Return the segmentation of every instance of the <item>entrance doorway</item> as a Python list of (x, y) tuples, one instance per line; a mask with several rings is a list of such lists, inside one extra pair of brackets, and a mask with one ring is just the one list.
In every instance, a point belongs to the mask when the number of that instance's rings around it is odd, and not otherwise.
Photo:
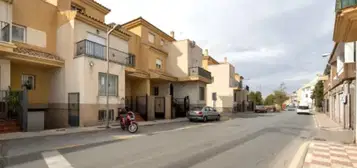
[(73, 127), (78, 127), (79, 125), (79, 106), (80, 100), (79, 98), (80, 94), (78, 93), (68, 93), (68, 124)]

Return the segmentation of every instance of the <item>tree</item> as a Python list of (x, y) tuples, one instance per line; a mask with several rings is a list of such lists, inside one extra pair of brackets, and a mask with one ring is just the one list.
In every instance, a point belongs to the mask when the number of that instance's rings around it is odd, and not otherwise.
[(322, 81), (318, 81), (316, 84), (312, 94), (311, 98), (314, 99), (316, 107), (322, 107), (323, 96), (323, 92), (324, 88), (323, 83)]
[(260, 91), (258, 91), (255, 93), (256, 99), (256, 104), (259, 105), (263, 105), (263, 100), (262, 95)]
[(289, 98), (286, 93), (285, 90), (286, 88), (285, 83), (281, 83), (278, 89), (274, 91), (274, 97), (275, 103), (281, 106), (281, 108), (283, 104), (286, 100), (290, 99)]
[(261, 105), (263, 104), (263, 100), (261, 92), (257, 91), (258, 92), (251, 91), (248, 96), (250, 98), (248, 99), (252, 101), (257, 105)]
[(271, 94), (267, 96), (264, 101), (264, 105), (274, 105), (275, 99), (274, 95), (272, 94)]

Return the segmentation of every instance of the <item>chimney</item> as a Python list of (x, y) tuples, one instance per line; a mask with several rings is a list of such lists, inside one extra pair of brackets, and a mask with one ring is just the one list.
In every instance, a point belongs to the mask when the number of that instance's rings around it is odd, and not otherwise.
[(171, 30), (170, 35), (172, 38), (175, 38), (175, 33), (176, 32), (172, 31)]
[(208, 53), (208, 49), (205, 49), (204, 52), (204, 56), (209, 56)]
[(227, 63), (227, 57), (224, 57), (224, 63)]

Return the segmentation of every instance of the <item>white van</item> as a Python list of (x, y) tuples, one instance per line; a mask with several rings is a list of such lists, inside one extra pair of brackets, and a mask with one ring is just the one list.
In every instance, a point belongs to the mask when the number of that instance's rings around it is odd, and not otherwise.
[(297, 114), (312, 114), (312, 110), (310, 109), (308, 105), (301, 104), (299, 105), (298, 106), (296, 110)]

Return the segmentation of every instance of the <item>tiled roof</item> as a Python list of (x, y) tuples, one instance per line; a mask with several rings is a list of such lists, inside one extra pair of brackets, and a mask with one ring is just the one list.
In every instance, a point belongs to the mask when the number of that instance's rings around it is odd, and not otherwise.
[(14, 51), (15, 53), (24, 54), (36, 57), (45, 59), (49, 59), (58, 61), (62, 61), (64, 60), (59, 57), (59, 56), (52, 54), (36, 50), (28, 48), (22, 47), (16, 47), (18, 48), (14, 48), (13, 52)]

